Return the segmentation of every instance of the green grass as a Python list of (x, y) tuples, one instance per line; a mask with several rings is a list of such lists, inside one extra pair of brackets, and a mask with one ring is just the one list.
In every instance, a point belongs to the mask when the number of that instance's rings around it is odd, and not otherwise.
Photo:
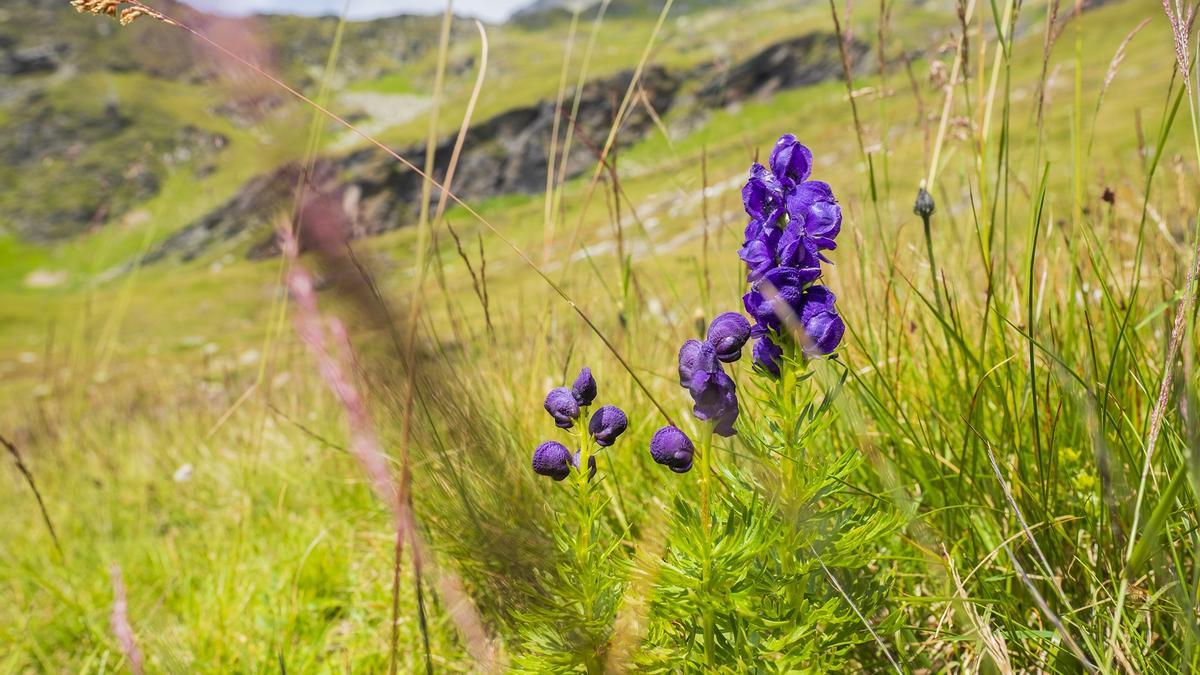
[[(1039, 128), (1033, 107), (1042, 49), (1040, 8), (1027, 8), (999, 85), (988, 137), (979, 128), (996, 42), (974, 33), (969, 80), (955, 89), (953, 115), (975, 121), (943, 149), (932, 243), (943, 288), (933, 291), (920, 221), (910, 206), (927, 167), (925, 127), (936, 131), (942, 93), (919, 81), (925, 120), (902, 69), (855, 81), (888, 94), (857, 99), (876, 174), (875, 203), (841, 83), (820, 84), (714, 113), (695, 130), (667, 141), (657, 133), (621, 155), (622, 221), (629, 265), (615, 257), (611, 191), (602, 183), (584, 212), (590, 174), (567, 183), (547, 266), (673, 418), (690, 425), (690, 400), (675, 382), (675, 349), (697, 331), (694, 318), (738, 308), (744, 283), (735, 253), (744, 223), (737, 184), (701, 201), (700, 157), (706, 157), (709, 186), (732, 182), (781, 132), (796, 132), (817, 154), (816, 174), (836, 188), (847, 217), (828, 279), (850, 327), (841, 358), (849, 377), (831, 426), (810, 445), (817, 458), (860, 457), (846, 493), (901, 515), (902, 527), (872, 545), (869, 569), (893, 583), (872, 621), (906, 669), (1077, 672), (1080, 667), (1028, 584), (1103, 672), (1171, 672), (1196, 667), (1196, 492), (1193, 467), (1198, 425), (1178, 407), (1197, 400), (1195, 315), (1189, 316), (1176, 387), (1144, 496), (1138, 485), (1170, 327), (1194, 239), (1196, 165), (1184, 108), (1165, 137), (1153, 180), (1146, 179), (1170, 102), (1172, 51), (1159, 8), (1129, 0), (1083, 14), (1081, 109), (1074, 106), (1075, 28), (1069, 25), (1051, 56), (1047, 111)], [(221, 202), (248, 177), (303, 152), (302, 111), (268, 123), (273, 140), (264, 153), (259, 130), (222, 129), (233, 141), (201, 188), (183, 171), (145, 206), (150, 223), (118, 225), (51, 249), (0, 239), (0, 432), (22, 448), (66, 552), (60, 559), (15, 468), (0, 484), (10, 514), (0, 529), (0, 585), (13, 600), (0, 610), (1, 671), (112, 672), (123, 660), (108, 626), (108, 564), (120, 563), (129, 589), (131, 621), (153, 671), (276, 672), (281, 657), (290, 672), (377, 672), (386, 668), (393, 562), (388, 518), (348, 453), (343, 417), (289, 326), (273, 333), (279, 267), (217, 252), (194, 264), (153, 266), (104, 282), (96, 276)], [(662, 601), (634, 582), (660, 541), (683, 537), (673, 500), (697, 504), (698, 482), (652, 465), (644, 449), (662, 417), (613, 355), (510, 250), (459, 208), (447, 213), (478, 270), (477, 234), (482, 234), (495, 335), (489, 337), (467, 273), (445, 234), (439, 234), (435, 273), (424, 288), (422, 403), (436, 415), (414, 449), (417, 514), (437, 555), (431, 566), (459, 574), (505, 653), (521, 664), (567, 629), (546, 619), (547, 580), (574, 564), (556, 536), (575, 504), (571, 488), (529, 475), (528, 453), (553, 431), (540, 407), (545, 391), (587, 363), (598, 374), (602, 399), (625, 408), (631, 428), (600, 460), (607, 505), (596, 519), (596, 537), (616, 544), (611, 563), (588, 558), (597, 585), (615, 577), (625, 600)], [(500, 28), (492, 46), (497, 61), (476, 118), (555, 94), (565, 24), (542, 32)], [(403, 368), (381, 328), (329, 291), (320, 300), (349, 321), (384, 444), (394, 458), (398, 449)], [(407, 229), (355, 244), (401, 315), (411, 294), (416, 232)], [(680, 68), (710, 58), (728, 13), (670, 20), (652, 61)], [(542, 196), (506, 196), (476, 204), (485, 217), (540, 263), (543, 259)], [(715, 462), (750, 475), (767, 465), (754, 452), (771, 400), (753, 396), (755, 377), (742, 364), (743, 438), (718, 447)], [(644, 20), (618, 19), (603, 24), (593, 76), (632, 66), (650, 31)], [(780, 37), (830, 25), (827, 7), (816, 2), (787, 15), (749, 11), (728, 34)], [(467, 669), (472, 662), (442, 599), (428, 586), (431, 652), (437, 671)], [(956, 34), (953, 13), (897, 13), (892, 50)], [(419, 672), (424, 655), (408, 566), (401, 585), (400, 672)], [(634, 645), (641, 658), (701, 658), (655, 617)], [(188, 92), (164, 86), (144, 94), (160, 114), (207, 123)], [(1145, 16), (1153, 21), (1132, 43), (1096, 120), (1096, 97), (1117, 44)], [(889, 667), (869, 635), (860, 632), (843, 669), (879, 672)], [(394, 93), (424, 81), (435, 55), (399, 73), (355, 87)], [(71, 281), (56, 290), (27, 289), (23, 280), (35, 269), (68, 269)], [(456, 128), (470, 71), (452, 83), (441, 123)], [(874, 39), (875, 7), (856, 9), (855, 33)], [(1086, 210), (1073, 212), (1075, 176), (1082, 175)], [(387, 138), (419, 140), (425, 119)], [(706, 209), (711, 223), (707, 270), (700, 229)], [(858, 619), (834, 596), (838, 621)], [(477, 48), (466, 40), (454, 46), (450, 60)], [(1074, 160), (1094, 122), (1095, 144)], [(1153, 214), (1142, 225), (1146, 183)], [(1144, 547), (1125, 555), (1131, 533)], [(1139, 157), (1138, 117), (1148, 153)]]

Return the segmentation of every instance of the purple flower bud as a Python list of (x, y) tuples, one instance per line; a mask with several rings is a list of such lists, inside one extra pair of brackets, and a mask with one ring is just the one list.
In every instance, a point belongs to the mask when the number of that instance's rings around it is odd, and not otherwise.
[(798, 184), (807, 180), (811, 171), (813, 160), (812, 152), (805, 146), (797, 141), (796, 137), (791, 134), (785, 134), (777, 142), (770, 156), (769, 163), (772, 171), (780, 180)]
[(579, 406), (572, 391), (564, 387), (558, 387), (549, 392), (544, 403), (544, 408), (554, 419), (557, 426), (561, 428), (568, 429), (572, 427), (574, 422), (580, 415)]
[(676, 473), (685, 473), (692, 468), (694, 451), (694, 445), (684, 432), (673, 426), (664, 426), (655, 432), (650, 442), (650, 453), (655, 462), (666, 466)]
[(750, 325), (747, 319), (739, 313), (733, 312), (726, 312), (715, 318), (708, 328), (707, 339), (713, 346), (717, 357), (721, 362), (730, 363), (740, 360), (742, 348), (750, 337)]
[(764, 371), (776, 377), (781, 373), (780, 367), (783, 351), (768, 335), (763, 335), (756, 342), (753, 348), (753, 356), (755, 365)]
[(565, 446), (555, 441), (548, 441), (541, 444), (533, 453), (532, 464), (533, 469), (537, 474), (550, 477), (557, 481), (561, 481), (569, 475), (571, 454)]
[(597, 393), (597, 385), (595, 380), (589, 367), (583, 367), (571, 387), (572, 393), (578, 405), (581, 407), (590, 405), (596, 397)]
[(714, 372), (718, 367), (715, 351), (710, 343), (689, 339), (683, 344), (678, 352), (680, 386), (690, 389), (692, 381), (697, 371), (704, 372)]
[[(589, 457), (589, 471), (588, 480), (590, 481), (595, 475), (597, 471), (597, 464), (595, 454), (591, 454)], [(581, 453), (580, 451), (576, 451), (570, 458), (571, 466), (579, 470), (579, 468)]]
[(628, 422), (625, 413), (616, 406), (606, 405), (598, 409), (593, 415), (589, 423), (589, 431), (600, 447), (610, 447), (620, 435), (626, 430)]

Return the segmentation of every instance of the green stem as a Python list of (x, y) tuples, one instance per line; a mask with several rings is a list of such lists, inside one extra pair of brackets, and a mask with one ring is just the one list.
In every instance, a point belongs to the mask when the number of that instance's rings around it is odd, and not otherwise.
[(927, 250), (927, 256), (930, 267), (932, 285), (932, 289), (937, 307), (940, 313), (942, 304), (940, 284), (938, 278), (938, 274), (932, 241), (930, 220), (930, 216), (922, 215), (924, 236)]
[(589, 473), (588, 468), (592, 454), (591, 438), (585, 427), (587, 416), (587, 411), (584, 407), (581, 412), (580, 420), (577, 424), (579, 435), (580, 449), (579, 463), (574, 477), (576, 482), (578, 506), (579, 530), (576, 543), (577, 547), (576, 554), (580, 569), (586, 569), (587, 559), (587, 550), (590, 544), (591, 515)]
[[(577, 511), (578, 531), (576, 539), (576, 567), (583, 600), (581, 608), (581, 619), (587, 624), (594, 618), (595, 606), (593, 600), (594, 581), (592, 563), (590, 559), (591, 535), (593, 511), (591, 502), (592, 498), (589, 473), (589, 466), (593, 451), (593, 441), (586, 428), (587, 408), (582, 406), (579, 420), (576, 424), (579, 442), (579, 461), (573, 476), (577, 491)], [(581, 655), (586, 671), (590, 674), (603, 672), (602, 668), (590, 646), (585, 642)]]
[[(713, 464), (712, 459), (712, 446), (713, 424), (705, 424), (701, 439), (700, 457), (701, 463), (701, 521), (704, 543), (704, 552), (701, 585), (701, 597), (711, 602), (712, 595), (710, 587), (712, 572), (711, 501), (711, 488)], [(710, 669), (715, 668), (715, 616), (711, 603), (706, 601), (703, 620), (705, 661)]]

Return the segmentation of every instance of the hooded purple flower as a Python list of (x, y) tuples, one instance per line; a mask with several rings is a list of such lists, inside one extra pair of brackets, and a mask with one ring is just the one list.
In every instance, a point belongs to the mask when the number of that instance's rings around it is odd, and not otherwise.
[(762, 335), (755, 343), (753, 350), (753, 356), (755, 365), (764, 371), (776, 377), (781, 374), (780, 363), (782, 356), (782, 348), (776, 344), (769, 335)]
[(811, 171), (813, 160), (813, 155), (807, 147), (797, 141), (796, 137), (791, 134), (785, 134), (777, 142), (771, 153), (769, 163), (773, 173), (783, 183), (799, 184), (807, 180)]
[[(596, 456), (593, 453), (589, 458), (588, 464), (589, 470), (588, 480), (590, 481), (595, 475), (597, 470)], [(581, 452), (577, 450), (574, 454), (570, 455), (570, 465), (576, 469), (579, 470)]]
[(839, 346), (845, 331), (845, 325), (838, 313), (835, 306), (836, 299), (833, 293), (823, 286), (813, 286), (805, 290), (799, 319), (805, 333), (811, 344), (804, 345), (804, 352), (811, 356), (830, 354)]
[(750, 325), (746, 318), (737, 312), (726, 312), (716, 317), (708, 328), (707, 341), (713, 345), (717, 359), (726, 363), (731, 363), (740, 359), (742, 348), (750, 337)]
[(755, 163), (751, 168), (749, 178), (742, 192), (745, 210), (750, 217), (767, 227), (773, 226), (786, 211), (786, 198), (783, 185), (772, 172), (760, 164)]
[(787, 197), (787, 211), (789, 215), (789, 224), (794, 223), (800, 225), (818, 249), (827, 250), (836, 248), (835, 240), (840, 231), (842, 220), (841, 210), (829, 185), (821, 181), (807, 181), (798, 185)]
[(820, 265), (823, 259), (820, 255), (816, 239), (810, 236), (804, 228), (804, 220), (794, 220), (789, 222), (780, 237), (777, 246), (777, 259), (781, 267), (794, 268), (805, 282), (813, 281), (821, 276), (821, 269)]
[(664, 426), (655, 432), (650, 442), (650, 453), (655, 462), (666, 466), (676, 473), (685, 473), (691, 469), (695, 450), (692, 442), (684, 432), (673, 426)]
[(544, 403), (544, 408), (553, 418), (559, 428), (570, 429), (580, 414), (579, 406), (572, 391), (564, 387), (556, 387), (549, 392)]
[[(829, 183), (810, 179), (813, 163), (812, 152), (791, 134), (785, 134), (775, 143), (766, 166), (753, 164), (742, 195), (750, 218), (739, 257), (746, 263), (751, 290), (743, 296), (743, 306), (754, 322), (749, 335), (757, 340), (752, 350), (757, 369), (776, 376), (781, 371), (783, 349), (779, 339), (792, 339), (802, 330), (803, 351), (809, 358), (834, 352), (843, 338), (846, 327), (835, 307), (833, 294), (824, 287), (812, 285), (822, 276), (822, 263), (830, 262), (821, 251), (835, 250), (843, 215)], [(708, 415), (728, 429), (736, 417), (736, 394), (725, 393), (714, 374), (692, 379), (690, 388), (697, 403), (697, 415)], [(778, 211), (776, 199), (782, 194), (786, 219)], [(733, 405), (720, 406), (718, 401), (732, 399)]]
[(620, 435), (626, 430), (628, 422), (625, 413), (617, 407), (612, 405), (605, 405), (598, 409), (591, 418), (589, 424), (589, 431), (600, 447), (610, 447)]
[(679, 362), (678, 366), (680, 382), (680, 386), (690, 389), (696, 371), (711, 372), (717, 368), (716, 353), (712, 346), (706, 342), (690, 339), (681, 346), (678, 356)]
[(718, 368), (714, 373), (698, 372), (693, 378), (692, 385), (689, 389), (694, 401), (693, 412), (698, 419), (712, 421), (714, 425), (714, 432), (725, 437), (734, 435), (733, 425), (739, 414), (739, 409), (736, 394), (736, 387), (733, 381), (728, 375)]
[[(806, 272), (789, 267), (777, 267), (766, 273), (761, 281), (754, 286), (752, 290), (743, 297), (743, 303), (746, 310), (758, 323), (754, 334), (760, 334), (766, 329), (780, 330), (783, 322), (777, 311), (787, 305), (792, 313), (797, 313), (802, 296), (804, 283), (811, 281)], [(785, 317), (789, 310), (784, 310)]]
[(571, 391), (577, 403), (580, 407), (589, 406), (594, 400), (597, 394), (597, 385), (595, 380), (589, 367), (583, 367), (571, 387)]
[(767, 243), (758, 239), (751, 239), (745, 243), (738, 253), (739, 257), (746, 263), (748, 269), (747, 280), (751, 282), (759, 281), (764, 274), (775, 266), (775, 252)]
[(537, 474), (550, 477), (557, 481), (565, 479), (570, 473), (571, 454), (565, 446), (555, 441), (548, 441), (541, 444), (533, 453), (532, 464), (533, 469)]

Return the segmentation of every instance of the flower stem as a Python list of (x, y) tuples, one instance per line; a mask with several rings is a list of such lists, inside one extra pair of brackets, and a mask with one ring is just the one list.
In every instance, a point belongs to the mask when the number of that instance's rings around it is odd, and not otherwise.
[[(590, 544), (591, 514), (589, 475), (589, 465), (592, 453), (591, 436), (580, 422), (579, 427), (579, 439), (580, 443), (578, 467), (575, 476), (578, 493), (579, 523), (579, 532), (577, 538), (577, 559), (581, 569), (586, 569), (587, 550)], [(586, 407), (580, 418), (586, 420)]]
[[(700, 457), (701, 461), (701, 521), (704, 544), (704, 552), (701, 583), (701, 597), (711, 599), (712, 556), (711, 517), (711, 487), (713, 466), (712, 449), (713, 424), (705, 424), (701, 439)], [(705, 661), (710, 669), (715, 667), (715, 616), (711, 604), (705, 605), (703, 621)]]

